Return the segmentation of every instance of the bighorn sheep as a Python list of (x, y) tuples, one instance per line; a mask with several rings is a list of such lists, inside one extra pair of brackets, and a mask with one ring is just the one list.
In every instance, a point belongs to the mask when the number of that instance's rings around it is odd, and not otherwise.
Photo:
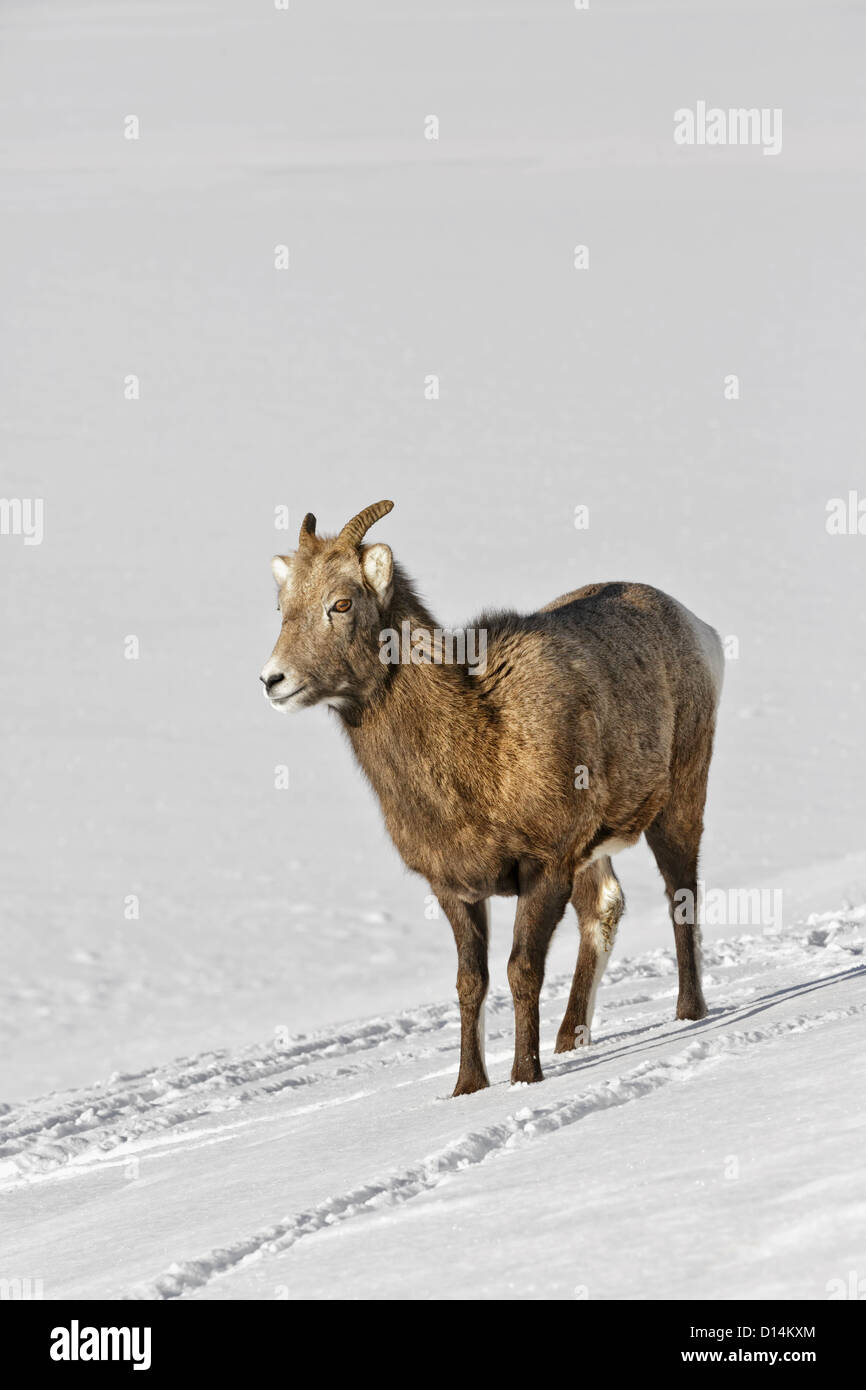
[(622, 582), (587, 585), (526, 616), (510, 612), (482, 614), (474, 626), (487, 634), (487, 660), (483, 670), (433, 659), (385, 664), (379, 643), (383, 630), (439, 631), (409, 579), (385, 544), (364, 544), (365, 533), (394, 506), (385, 500), (364, 509), (334, 537), (317, 536), (313, 515), (304, 517), (296, 553), (274, 557), (282, 630), (260, 677), (272, 707), (285, 712), (325, 702), (337, 712), (362, 768), (379, 798), (388, 831), (408, 867), (427, 878), (452, 927), (457, 947), (462, 1050), (455, 1096), (489, 1085), (484, 1062), (483, 1003), (488, 985), (488, 897), (518, 895), (508, 975), (515, 1009), (515, 1051), (511, 1082), (540, 1081), (539, 998), (548, 943), (570, 899), (578, 912), (580, 942), (574, 982), (555, 1048), (563, 1053), (588, 1040), (595, 993), (610, 953), (625, 901), (609, 856), (646, 835), (665, 884), (672, 916), (679, 973), (677, 1019), (700, 1019), (707, 1013), (700, 980), (699, 932), (694, 913), (698, 851), (723, 664), (719, 635), (673, 599), (652, 587)]

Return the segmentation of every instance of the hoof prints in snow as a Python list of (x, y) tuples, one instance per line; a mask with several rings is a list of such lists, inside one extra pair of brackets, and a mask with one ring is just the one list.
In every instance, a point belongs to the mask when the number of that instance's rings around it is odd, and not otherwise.
[[(405, 1062), (445, 1052), (452, 1063), (460, 1015), (456, 1000), (422, 1007), (393, 1016), (365, 1020), (306, 1038), (292, 1038), (284, 1048), (258, 1045), (239, 1054), (213, 1053), (109, 1080), (91, 1087), (11, 1107), (0, 1115), (0, 1182), (10, 1184), (37, 1179), (63, 1168), (69, 1171), (114, 1154), (124, 1155), (137, 1143), (163, 1135), (191, 1121), (283, 1095), (294, 1088), (307, 1088), (339, 1076), (376, 1074)], [(800, 979), (824, 978), (842, 959), (863, 954), (862, 928), (866, 907), (812, 917), (807, 924), (773, 936), (741, 936), (706, 943), (704, 953), (705, 968), (745, 967), (759, 974), (771, 968), (793, 967)], [(646, 1000), (668, 998), (677, 968), (672, 950), (659, 949), (610, 962), (599, 997), (607, 1015)], [(507, 990), (496, 990), (488, 998), (488, 1016), (501, 1016), (510, 1038), (512, 1000)], [(656, 994), (609, 996), (616, 986), (641, 980), (662, 982)], [(542, 1003), (560, 1005), (570, 986), (569, 976), (549, 980), (542, 994)], [(738, 995), (720, 985), (716, 1001), (729, 1006)], [(649, 1018), (647, 1032), (669, 1021)], [(350, 1060), (368, 1052), (369, 1059)]]
[(301, 1239), (378, 1208), (403, 1204), (434, 1188), (459, 1171), (476, 1166), (526, 1143), (576, 1123), (588, 1115), (640, 1099), (671, 1083), (691, 1080), (708, 1066), (748, 1051), (757, 1044), (807, 1032), (866, 1012), (866, 1003), (691, 1042), (680, 1052), (659, 1062), (646, 1061), (607, 1081), (586, 1088), (574, 1097), (537, 1108), (524, 1107), (497, 1124), (466, 1134), (403, 1171), (352, 1189), (228, 1246), (217, 1249), (190, 1261), (172, 1265), (152, 1282), (133, 1291), (128, 1297), (146, 1300), (175, 1298), (207, 1284), (213, 1279), (263, 1255), (287, 1251)]

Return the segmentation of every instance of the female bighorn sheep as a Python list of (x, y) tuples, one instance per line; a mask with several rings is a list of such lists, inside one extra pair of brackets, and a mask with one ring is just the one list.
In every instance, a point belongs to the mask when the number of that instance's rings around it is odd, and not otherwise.
[[(527, 616), (507, 612), (482, 615), (473, 626), (487, 638), (485, 666), (436, 660), (435, 622), (387, 545), (362, 543), (371, 525), (392, 510), (392, 502), (382, 500), (350, 520), (336, 538), (317, 536), (311, 513), (303, 521), (296, 553), (273, 558), (282, 621), (280, 635), (261, 676), (271, 706), (286, 712), (325, 702), (336, 710), (362, 768), (379, 797), (388, 831), (409, 868), (426, 877), (452, 926), (457, 948), (462, 1050), (455, 1096), (486, 1087), (482, 1008), (488, 985), (488, 897), (515, 894), (518, 900), (508, 975), (515, 1009), (515, 1052), (511, 1082), (539, 1082), (539, 996), (548, 944), (570, 898), (579, 916), (580, 943), (575, 975), (555, 1049), (563, 1053), (588, 1040), (595, 995), (625, 902), (609, 856), (646, 836), (665, 883), (673, 923), (679, 972), (678, 1019), (699, 1019), (705, 1015), (695, 914), (697, 862), (723, 660), (719, 636), (680, 604), (653, 587), (623, 582), (588, 585)], [(383, 629), (424, 636), (429, 657), (392, 663), (380, 645)]]

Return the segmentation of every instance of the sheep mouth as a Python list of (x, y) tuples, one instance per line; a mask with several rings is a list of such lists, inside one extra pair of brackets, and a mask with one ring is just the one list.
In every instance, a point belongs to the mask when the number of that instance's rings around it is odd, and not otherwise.
[(288, 694), (280, 697), (270, 695), (268, 697), (272, 705), (278, 706), (286, 703), (307, 688), (307, 683), (304, 683)]

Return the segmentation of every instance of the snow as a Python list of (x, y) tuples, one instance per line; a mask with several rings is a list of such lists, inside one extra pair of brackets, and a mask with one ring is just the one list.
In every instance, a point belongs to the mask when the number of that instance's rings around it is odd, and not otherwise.
[(511, 1087), (511, 1002), (506, 990), (494, 990), (488, 1006), (490, 1090), (451, 1101), (459, 1033), (457, 1003), (447, 1002), (241, 1051), (206, 1054), (14, 1108), (2, 1117), (2, 1190), (6, 1265), (43, 1278), (45, 1297), (221, 1298), (826, 1297), (827, 1283), (855, 1268), (866, 1202), (862, 1155), (866, 1117), (852, 1102), (852, 1084), (862, 1069), (864, 907), (819, 915), (771, 934), (743, 934), (708, 944), (705, 961), (713, 1007), (701, 1023), (674, 1022), (675, 960), (668, 948), (613, 961), (602, 986), (596, 1040), (587, 1050), (553, 1057), (551, 1047), (568, 992), (568, 976), (548, 979), (543, 998), (545, 1083)]
[[(47, 1295), (149, 1292), (190, 1297), (361, 1296), (554, 1297), (823, 1296), (826, 1281), (858, 1266), (853, 1236), (862, 1217), (859, 958), (865, 885), (863, 536), (827, 534), (826, 503), (864, 486), (857, 405), (863, 380), (861, 16), (836, 5), (594, 4), (586, 14), (559, 0), (294, 1), (287, 13), (243, 0), (6, 0), (0, 20), (4, 351), (3, 496), (45, 499), (44, 543), (0, 535), (4, 966), (0, 982), (4, 1277), (44, 1277)], [(504, 975), (514, 903), (492, 904), (491, 1091), (450, 1102), (457, 1054), (454, 946), (446, 922), (428, 917), (427, 885), (404, 871), (332, 716), (272, 717), (256, 679), (276, 636), (271, 554), (291, 547), (306, 509), (328, 530), (380, 496), (397, 503), (380, 530), (445, 626), (490, 606), (530, 609), (590, 580), (628, 578), (661, 586), (739, 645), (727, 664), (701, 867), (708, 890), (781, 892), (783, 930), (719, 921), (706, 927), (708, 1021), (675, 1024), (670, 927), (655, 865), (642, 845), (616, 859), (628, 902), (590, 1053), (547, 1061), (544, 1085), (518, 1094), (507, 1085), (512, 1019)], [(703, 100), (784, 110), (782, 153), (674, 147), (673, 110)], [(551, 947), (544, 1017), (549, 1050), (577, 950), (572, 913)], [(274, 245), (290, 246), (290, 271), (273, 270)], [(440, 141), (422, 138), (427, 113), (441, 116)], [(126, 374), (141, 377), (141, 400), (123, 400)], [(740, 375), (741, 399), (723, 399), (727, 373)], [(574, 271), (575, 244), (590, 246), (589, 270)], [(140, 116), (141, 139), (123, 140), (127, 114)], [(440, 400), (423, 399), (429, 372), (440, 374)], [(280, 504), (292, 513), (289, 533), (273, 527)]]

